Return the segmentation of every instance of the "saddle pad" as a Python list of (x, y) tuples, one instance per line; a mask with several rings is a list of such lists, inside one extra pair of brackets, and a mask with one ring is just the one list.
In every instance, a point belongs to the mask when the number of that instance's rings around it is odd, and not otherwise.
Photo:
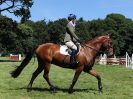
[[(60, 48), (60, 53), (66, 55), (70, 55), (68, 52), (68, 47), (65, 45), (61, 45)], [(79, 52), (76, 54), (79, 54), (81, 47), (80, 45)]]
[(69, 48), (65, 45), (61, 45), (60, 48), (60, 53), (65, 55), (69, 55), (68, 51), (66, 50)]

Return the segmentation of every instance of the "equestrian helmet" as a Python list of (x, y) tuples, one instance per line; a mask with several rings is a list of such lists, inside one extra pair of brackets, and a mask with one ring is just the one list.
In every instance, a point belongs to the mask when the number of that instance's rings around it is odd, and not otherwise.
[(72, 14), (69, 14), (68, 16), (68, 20), (70, 20), (70, 21), (74, 19), (76, 19), (76, 15)]

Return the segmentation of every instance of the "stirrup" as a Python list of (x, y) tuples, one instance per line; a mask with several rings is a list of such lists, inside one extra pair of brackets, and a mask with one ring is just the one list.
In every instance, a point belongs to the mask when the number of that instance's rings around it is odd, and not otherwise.
[(78, 64), (79, 62), (80, 61), (75, 61), (71, 63), (70, 62), (70, 66), (74, 66)]

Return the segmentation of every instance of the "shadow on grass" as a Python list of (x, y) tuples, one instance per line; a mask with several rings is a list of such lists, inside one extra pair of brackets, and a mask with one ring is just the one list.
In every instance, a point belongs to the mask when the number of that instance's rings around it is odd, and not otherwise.
[[(98, 93), (98, 90), (90, 88), (90, 89), (85, 88), (87, 89), (83, 88), (85, 89), (80, 89), (76, 88), (78, 89), (73, 89), (74, 92), (88, 92), (96, 94), (97, 91)], [(45, 92), (46, 91), (50, 92), (52, 91), (48, 88), (42, 88), (34, 87), (33, 86), (32, 91), (36, 91)], [(59, 91), (66, 92), (67, 94), (68, 90), (67, 88), (62, 88), (56, 87), (56, 91), (58, 92)], [(19, 89), (14, 89), (17, 90), (26, 89), (27, 91), (27, 88), (17, 88)], [(12, 90), (13, 90), (13, 89), (12, 88)]]
[(20, 62), (22, 61), (14, 60), (0, 60), (0, 62)]

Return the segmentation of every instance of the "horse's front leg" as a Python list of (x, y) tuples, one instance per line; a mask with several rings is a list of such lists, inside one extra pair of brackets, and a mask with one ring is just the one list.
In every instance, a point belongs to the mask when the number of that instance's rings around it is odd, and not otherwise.
[(102, 93), (102, 90), (103, 88), (100, 75), (94, 70), (89, 70), (88, 73), (97, 78), (98, 82), (98, 88), (100, 93)]
[(81, 66), (77, 68), (73, 79), (72, 82), (72, 83), (69, 88), (68, 93), (73, 93), (73, 88), (78, 79), (79, 76), (83, 70), (83, 66)]

